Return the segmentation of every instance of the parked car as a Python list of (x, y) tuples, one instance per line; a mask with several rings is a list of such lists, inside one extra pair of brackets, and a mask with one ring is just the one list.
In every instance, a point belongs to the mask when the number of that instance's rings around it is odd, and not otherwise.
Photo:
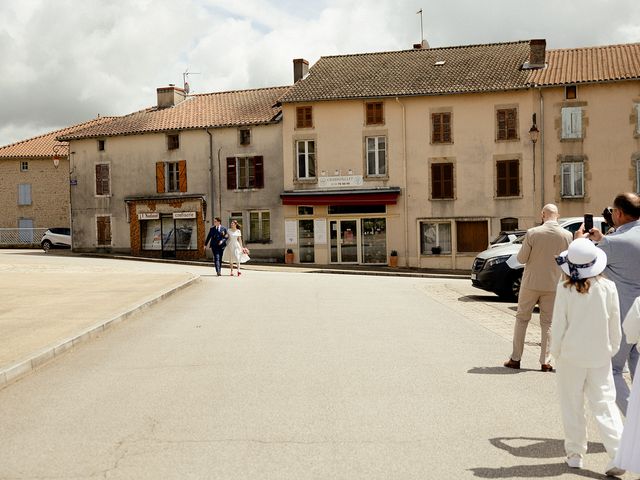
[(507, 231), (501, 231), (490, 243), (488, 248), (492, 248), (506, 245), (512, 243), (520, 237), (526, 233), (526, 230), (511, 230)]
[[(517, 261), (517, 255), (522, 245), (524, 234), (512, 242), (496, 246), (491, 246), (486, 250), (477, 255), (473, 263), (471, 277), (472, 285), (477, 288), (492, 292), (503, 298), (513, 300), (517, 298), (519, 292), (524, 266)], [(578, 230), (583, 222), (583, 217), (559, 218), (558, 223), (573, 234)], [(594, 217), (594, 226), (605, 233), (609, 227), (603, 217)]]
[(52, 248), (71, 248), (71, 233), (70, 228), (60, 227), (55, 228), (49, 228), (43, 235), (41, 241), (41, 246), (45, 252), (46, 252)]

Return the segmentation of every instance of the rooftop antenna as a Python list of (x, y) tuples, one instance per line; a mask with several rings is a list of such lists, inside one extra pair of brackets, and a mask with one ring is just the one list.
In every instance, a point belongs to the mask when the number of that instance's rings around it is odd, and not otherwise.
[(415, 14), (419, 14), (420, 16), (420, 25), (421, 33), (420, 40), (420, 44), (423, 44), (424, 40), (423, 25), (423, 10), (422, 8)]
[(190, 88), (189, 84), (187, 80), (189, 75), (200, 74), (200, 72), (189, 72), (189, 68), (187, 66), (187, 68), (183, 73), (183, 87), (186, 94), (189, 94), (190, 90)]

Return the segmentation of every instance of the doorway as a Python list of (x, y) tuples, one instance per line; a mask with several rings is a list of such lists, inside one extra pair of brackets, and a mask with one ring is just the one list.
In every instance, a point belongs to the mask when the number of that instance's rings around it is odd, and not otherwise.
[(359, 251), (360, 237), (359, 224), (358, 220), (352, 219), (346, 219), (342, 220), (330, 220), (331, 263), (359, 263)]

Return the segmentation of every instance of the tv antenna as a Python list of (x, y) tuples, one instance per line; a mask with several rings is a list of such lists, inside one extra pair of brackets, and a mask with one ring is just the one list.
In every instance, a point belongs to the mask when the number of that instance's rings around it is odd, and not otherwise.
[(422, 8), (415, 14), (419, 14), (420, 16), (420, 31), (421, 29), (420, 44), (422, 45), (424, 41), (423, 24), (423, 10)]
[(189, 68), (187, 66), (187, 68), (183, 73), (183, 87), (186, 94), (189, 94), (190, 90), (190, 87), (188, 81), (188, 76), (191, 75), (200, 74), (200, 72), (189, 72)]

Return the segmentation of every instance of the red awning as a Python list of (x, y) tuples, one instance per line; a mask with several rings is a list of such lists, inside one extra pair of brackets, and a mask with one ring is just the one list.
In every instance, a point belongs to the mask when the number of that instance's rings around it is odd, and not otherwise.
[(393, 188), (374, 190), (323, 191), (306, 191), (284, 192), (281, 195), (283, 205), (395, 205), (401, 188)]

